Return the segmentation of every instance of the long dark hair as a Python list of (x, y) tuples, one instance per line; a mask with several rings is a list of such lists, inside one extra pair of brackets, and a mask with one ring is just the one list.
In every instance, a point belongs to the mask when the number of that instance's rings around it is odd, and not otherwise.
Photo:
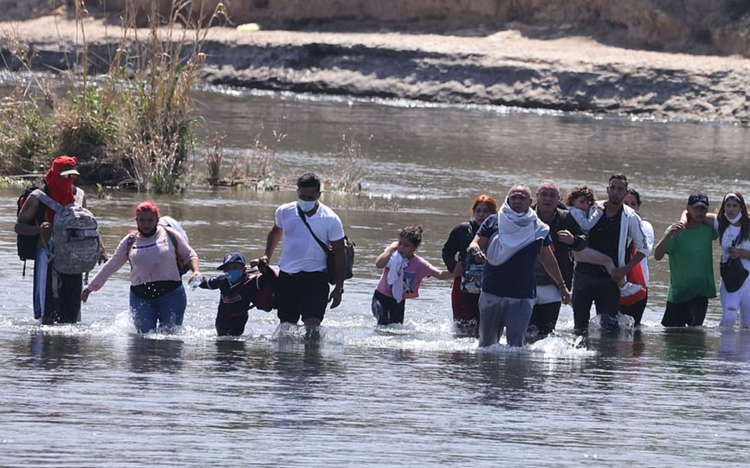
[[(732, 190), (727, 193), (727, 195), (733, 194), (739, 202), (741, 218), (740, 222), (741, 226), (739, 239), (737, 243), (739, 243), (750, 238), (750, 218), (748, 215), (748, 211), (743, 197), (739, 191)], [(728, 199), (730, 198), (734, 199), (734, 197), (728, 197), (725, 195), (718, 213), (717, 215), (719, 230), (719, 238), (722, 239), (725, 231), (730, 224), (725, 215), (725, 205)]]

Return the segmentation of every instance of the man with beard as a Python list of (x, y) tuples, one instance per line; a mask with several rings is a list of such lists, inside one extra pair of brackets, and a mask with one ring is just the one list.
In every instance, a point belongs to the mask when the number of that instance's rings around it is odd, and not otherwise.
[[(611, 175), (607, 189), (608, 199), (604, 204), (604, 211), (602, 216), (588, 233), (588, 247), (609, 256), (613, 261), (616, 267), (611, 276), (604, 267), (579, 261), (575, 268), (573, 297), (572, 302), (574, 313), (575, 330), (581, 331), (588, 330), (591, 305), (596, 302), (596, 310), (601, 317), (602, 328), (608, 331), (618, 330), (619, 325), (617, 319), (620, 290), (617, 283), (623, 279), (631, 269), (641, 261), (649, 251), (645, 236), (642, 231), (640, 219), (633, 209), (623, 204), (624, 199), (628, 192), (628, 181), (624, 174)], [(628, 258), (628, 247), (632, 241), (637, 249), (632, 258)]]

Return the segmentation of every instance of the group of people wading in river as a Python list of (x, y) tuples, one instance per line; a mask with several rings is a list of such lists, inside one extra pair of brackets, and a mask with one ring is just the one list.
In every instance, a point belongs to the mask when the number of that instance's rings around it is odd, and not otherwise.
[[(611, 175), (606, 188), (606, 201), (597, 201), (593, 189), (582, 184), (570, 190), (564, 200), (555, 181), (541, 181), (535, 192), (526, 184), (514, 184), (500, 207), (491, 196), (481, 195), (472, 202), (470, 219), (453, 228), (441, 252), (447, 269), (440, 270), (416, 254), (422, 240), (422, 226), (405, 226), (374, 262), (383, 272), (372, 299), (372, 312), (380, 326), (403, 322), (406, 299), (417, 298), (421, 281), (429, 276), (453, 281), (451, 300), (455, 325), (462, 334), (477, 336), (481, 347), (497, 344), (504, 331), (508, 345), (521, 347), (528, 337), (545, 337), (554, 331), (562, 304), (572, 304), (576, 332), (587, 331), (594, 302), (603, 330), (616, 331), (619, 326), (618, 314), (629, 315), (638, 326), (648, 301), (649, 273), (647, 259), (651, 253), (656, 261), (669, 255), (670, 283), (663, 326), (702, 326), (710, 299), (716, 296), (711, 242), (720, 238), (722, 327), (733, 327), (739, 314), (742, 328), (750, 328), (750, 220), (742, 194), (734, 190), (726, 194), (716, 215), (709, 213), (709, 198), (700, 192), (690, 196), (679, 220), (669, 226), (655, 247), (653, 227), (638, 215), (642, 200), (623, 174)], [(57, 272), (53, 249), (64, 242), (52, 236), (56, 212), (35, 196), (20, 200), (15, 232), (19, 235), (19, 253), (22, 238), (38, 239), (34, 260), (34, 313), (44, 324), (78, 322), (83, 303), (126, 263), (131, 265), (130, 307), (138, 332), (181, 326), (187, 302), (181, 275), (191, 269), (189, 284), (222, 291), (215, 325), (219, 335), (242, 335), (251, 308), (276, 309), (280, 323), (304, 323), (307, 339), (316, 340), (328, 305), (334, 310), (342, 301), (348, 261), (352, 256), (341, 220), (332, 209), (320, 202), (321, 186), (318, 177), (309, 172), (297, 179), (297, 200), (278, 207), (262, 258), (248, 262), (240, 252), (228, 252), (219, 268), (223, 273), (210, 279), (201, 275), (198, 258), (180, 224), (162, 215), (154, 201), (141, 202), (135, 209), (136, 228), (124, 236), (109, 259), (103, 247), (96, 254), (104, 265), (84, 289), (82, 275)], [(45, 177), (44, 194), (62, 206), (86, 206), (84, 191), (72, 185), (78, 173), (75, 158), (60, 156)], [(283, 245), (277, 269), (269, 266), (279, 241)]]

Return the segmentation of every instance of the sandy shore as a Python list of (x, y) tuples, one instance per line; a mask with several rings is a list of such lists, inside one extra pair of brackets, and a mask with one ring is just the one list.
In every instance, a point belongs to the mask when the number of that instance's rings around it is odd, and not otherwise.
[[(750, 59), (650, 52), (605, 46), (586, 38), (573, 37), (547, 40), (528, 39), (513, 29), (482, 36), (452, 36), (396, 33), (309, 32), (265, 31), (238, 34), (233, 28), (213, 28), (209, 34), (203, 50), (209, 55), (200, 76), (208, 83), (277, 90), (415, 99), (435, 102), (491, 104), (536, 108), (617, 114), (623, 113), (666, 118), (740, 123), (750, 121), (749, 89)], [(34, 66), (37, 70), (65, 69), (75, 48), (76, 29), (74, 23), (53, 17), (45, 17), (20, 23), (0, 23), (0, 30), (12, 31), (31, 45), (38, 54)], [(106, 55), (117, 44), (119, 28), (90, 19), (86, 25), (86, 36), (95, 54)]]

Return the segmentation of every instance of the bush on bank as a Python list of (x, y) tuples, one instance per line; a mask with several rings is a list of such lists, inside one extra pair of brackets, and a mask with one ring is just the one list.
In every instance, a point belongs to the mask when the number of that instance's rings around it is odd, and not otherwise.
[(185, 183), (185, 163), (195, 146), (194, 127), (196, 120), (191, 91), (197, 80), (196, 71), (204, 59), (201, 46), (212, 23), (225, 17), (221, 3), (212, 12), (195, 16), (184, 15), (187, 9), (194, 9), (193, 2), (173, 1), (169, 17), (161, 17), (155, 6), (150, 16), (149, 33), (145, 39), (135, 33), (135, 11), (124, 11), (121, 38), (116, 51), (103, 66), (104, 75), (92, 75), (101, 59), (89, 53), (84, 24), (87, 13), (83, 0), (74, 2), (79, 37), (77, 71), (65, 74), (68, 91), (62, 96), (56, 96), (50, 85), (31, 73), (32, 51), (16, 38), (6, 35), (2, 40), (3, 49), (11, 54), (3, 59), (17, 61), (28, 73), (9, 96), (0, 102), (0, 171), (6, 175), (42, 172), (56, 155), (65, 154), (78, 157), (82, 181), (171, 194), (183, 190)]

